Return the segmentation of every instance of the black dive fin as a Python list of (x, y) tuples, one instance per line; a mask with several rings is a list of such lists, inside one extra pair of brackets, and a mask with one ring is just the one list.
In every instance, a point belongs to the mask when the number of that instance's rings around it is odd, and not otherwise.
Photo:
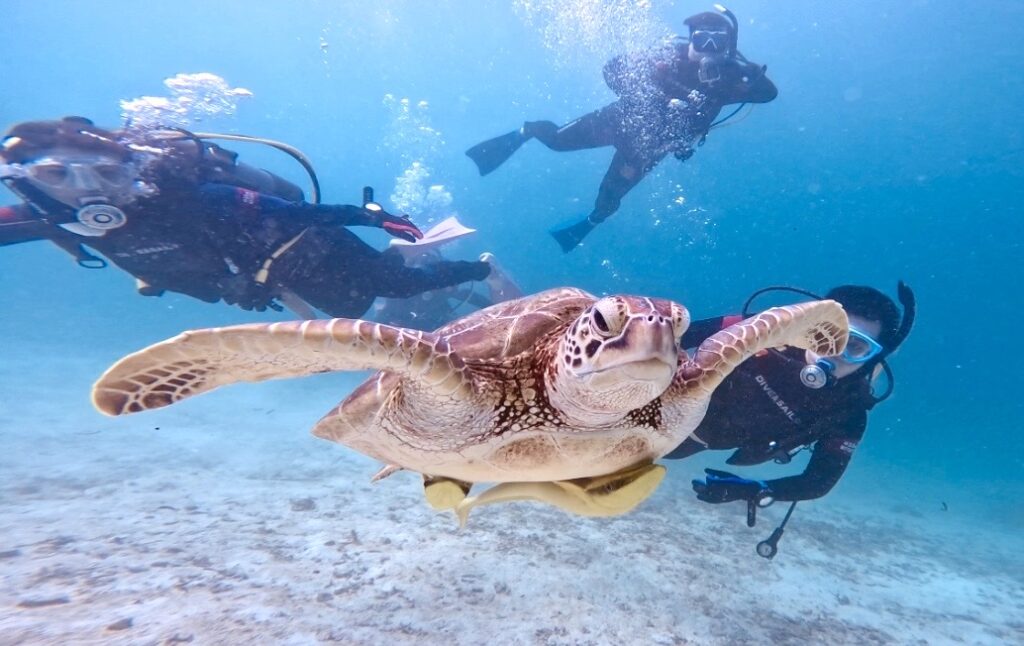
[(553, 228), (549, 232), (559, 244), (563, 252), (567, 253), (571, 251), (583, 241), (583, 239), (597, 226), (587, 217), (579, 221), (565, 226)]
[(476, 164), (482, 176), (489, 174), (495, 170), (520, 148), (527, 138), (519, 129), (480, 143), (468, 149), (466, 153)]

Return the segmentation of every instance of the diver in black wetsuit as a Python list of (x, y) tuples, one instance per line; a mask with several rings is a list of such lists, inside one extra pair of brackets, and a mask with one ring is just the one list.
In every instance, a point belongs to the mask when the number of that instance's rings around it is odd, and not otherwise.
[[(868, 411), (891, 393), (892, 377), (884, 360), (908, 337), (917, 310), (912, 291), (901, 282), (898, 287), (903, 315), (889, 297), (871, 287), (843, 286), (832, 289), (825, 296), (842, 304), (849, 315), (851, 335), (847, 349), (838, 357), (819, 357), (793, 349), (767, 352), (741, 363), (713, 393), (707, 414), (693, 434), (666, 457), (672, 459), (684, 458), (704, 450), (734, 450), (727, 463), (741, 467), (771, 461), (786, 463), (803, 448), (812, 447), (811, 458), (803, 474), (771, 480), (746, 479), (727, 472), (705, 468), (706, 478), (692, 483), (699, 499), (711, 503), (751, 501), (762, 507), (775, 500), (798, 501), (825, 496), (842, 476), (865, 431)], [(742, 317), (728, 316), (694, 322), (683, 337), (683, 347), (694, 347), (708, 337)], [(877, 398), (873, 393), (872, 384), (883, 369), (889, 381), (889, 391)]]
[(777, 96), (777, 88), (765, 75), (766, 67), (750, 62), (737, 49), (738, 24), (734, 15), (723, 7), (717, 6), (718, 11), (699, 13), (683, 21), (689, 29), (689, 39), (676, 37), (666, 45), (638, 54), (621, 55), (608, 62), (604, 69), (604, 80), (619, 98), (611, 104), (560, 127), (549, 121), (526, 122), (520, 129), (476, 145), (467, 151), (483, 176), (494, 171), (524, 143), (533, 137), (554, 151), (569, 151), (614, 145), (616, 152), (602, 181), (593, 211), (586, 218), (551, 231), (565, 253), (576, 247), (592, 229), (618, 210), (622, 198), (670, 153), (682, 162), (690, 158), (704, 139), (724, 105), (768, 102)]
[(369, 199), (363, 206), (308, 203), (298, 187), (266, 171), (238, 162), (235, 154), (193, 134), (179, 130), (109, 131), (78, 116), (56, 121), (27, 122), (13, 127), (7, 134), (0, 149), (0, 179), (25, 202), (0, 209), (0, 246), (47, 239), (74, 255), (82, 266), (102, 267), (107, 263), (84, 249), (87, 245), (135, 277), (141, 294), (157, 296), (169, 290), (209, 302), (221, 300), (248, 309), (278, 308), (276, 299), (315, 307), (335, 317), (359, 317), (377, 296), (402, 298), (468, 281), (484, 279), (491, 271), (488, 263), (443, 261), (419, 268), (408, 267), (397, 252), (379, 252), (346, 228), (350, 226), (372, 226), (411, 241), (423, 235), (408, 218), (391, 215)]

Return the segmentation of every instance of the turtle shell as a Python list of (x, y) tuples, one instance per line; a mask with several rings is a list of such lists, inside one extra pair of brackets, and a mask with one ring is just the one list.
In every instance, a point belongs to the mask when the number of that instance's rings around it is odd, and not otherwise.
[[(482, 309), (439, 328), (435, 333), (447, 337), (451, 347), (468, 363), (500, 361), (534, 349), (538, 341), (557, 328), (568, 325), (596, 300), (593, 295), (575, 288), (556, 288)], [(334, 409), (322, 418), (313, 429), (314, 436), (343, 443), (371, 456), (378, 454), (373, 439), (360, 437), (360, 429), (372, 426), (381, 408), (392, 397), (403, 378), (393, 372), (379, 371), (360, 385)]]
[(560, 288), (549, 290), (530, 296), (502, 303), (480, 310), (439, 328), (435, 333), (447, 337), (451, 347), (465, 360), (500, 360), (515, 356), (534, 348), (537, 342), (555, 328), (569, 324), (597, 299), (587, 292), (572, 288)]

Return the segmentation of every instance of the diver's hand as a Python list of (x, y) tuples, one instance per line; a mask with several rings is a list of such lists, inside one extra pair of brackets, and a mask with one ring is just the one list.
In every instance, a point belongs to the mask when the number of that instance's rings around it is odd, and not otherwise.
[(765, 482), (746, 479), (728, 472), (711, 469), (705, 469), (706, 476), (705, 480), (693, 480), (692, 485), (698, 499), (702, 501), (715, 504), (741, 500), (755, 500), (770, 491)]
[(694, 149), (688, 146), (684, 146), (673, 153), (674, 157), (679, 161), (684, 162), (691, 158), (695, 152)]
[(277, 310), (279, 306), (274, 301), (274, 296), (268, 286), (264, 283), (259, 283), (243, 275), (235, 275), (220, 282), (221, 295), (225, 303), (236, 306), (248, 311), (265, 312), (268, 308)]
[(392, 236), (401, 238), (410, 242), (423, 238), (423, 234), (407, 215), (397, 216), (391, 214), (386, 211), (378, 203), (370, 202), (363, 207), (370, 219), (371, 226), (376, 226), (383, 229)]

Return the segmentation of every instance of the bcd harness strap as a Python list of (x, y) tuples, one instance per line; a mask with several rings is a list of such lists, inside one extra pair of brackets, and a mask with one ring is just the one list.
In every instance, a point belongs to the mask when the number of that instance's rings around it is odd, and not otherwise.
[(279, 247), (264, 261), (262, 266), (256, 273), (253, 280), (258, 284), (265, 285), (269, 277), (269, 272), (273, 262), (287, 251), (302, 238), (309, 228), (307, 227)]
[(108, 263), (103, 259), (91, 254), (79, 243), (63, 236), (53, 236), (51, 241), (65, 251), (74, 256), (78, 265), (85, 268), (94, 269), (101, 269), (107, 267)]

